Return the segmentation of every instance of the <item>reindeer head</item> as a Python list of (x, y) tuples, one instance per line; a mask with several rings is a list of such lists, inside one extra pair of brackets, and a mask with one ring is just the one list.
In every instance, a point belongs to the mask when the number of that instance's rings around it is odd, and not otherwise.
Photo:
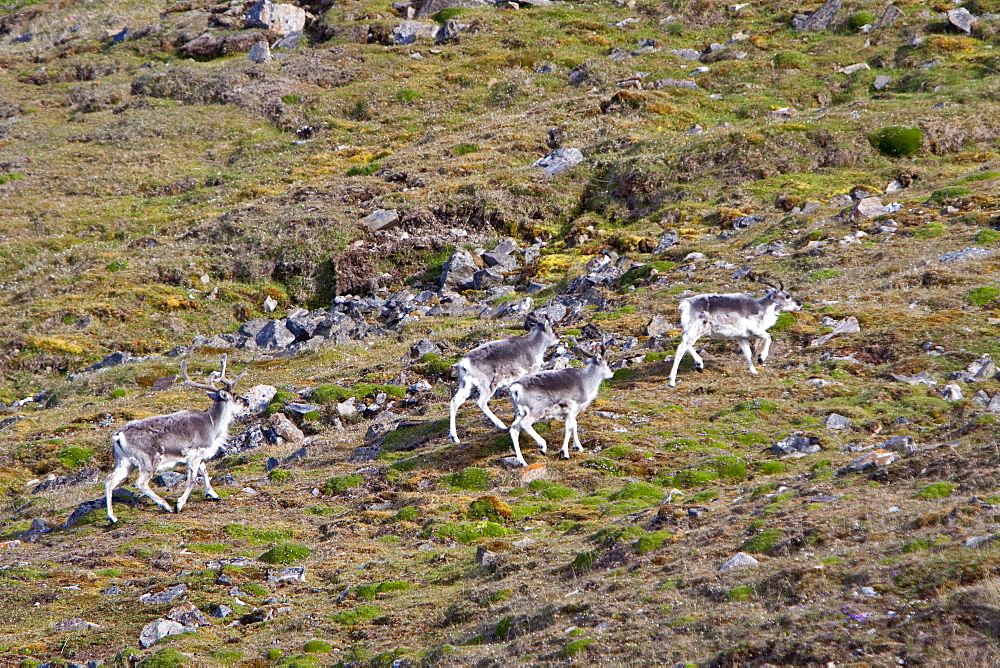
[(779, 283), (776, 287), (773, 283), (758, 277), (759, 282), (769, 287), (767, 294), (772, 300), (778, 311), (797, 311), (801, 309), (801, 305), (784, 289), (783, 282), (779, 278)]
[(586, 359), (588, 366), (592, 365), (599, 368), (604, 379), (611, 379), (614, 373), (610, 368), (606, 359), (607, 345), (607, 339), (603, 337), (594, 352), (589, 351), (578, 344), (574, 336), (570, 336), (572, 343), (571, 350)]
[[(226, 377), (227, 355), (223, 353), (221, 361), (221, 370), (212, 372), (209, 376), (209, 383), (202, 383), (191, 380), (188, 375), (186, 359), (180, 363), (180, 372), (183, 379), (183, 385), (205, 390), (213, 402), (232, 403), (237, 403), (241, 401), (246, 405), (246, 400), (241, 397), (236, 397), (233, 393), (236, 383), (246, 375), (248, 369), (244, 369), (239, 375), (231, 379)], [(220, 388), (216, 387), (215, 383), (220, 383), (224, 386)]]
[(548, 317), (544, 317), (540, 320), (531, 313), (526, 317), (525, 324), (531, 330), (533, 334), (537, 332), (544, 340), (545, 349), (559, 342), (559, 337), (554, 333), (553, 324)]

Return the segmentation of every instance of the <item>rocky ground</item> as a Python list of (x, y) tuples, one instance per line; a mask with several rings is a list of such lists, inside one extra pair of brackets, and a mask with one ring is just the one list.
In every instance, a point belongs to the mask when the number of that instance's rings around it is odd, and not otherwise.
[[(639, 2), (352, 1), (301, 5), (0, 0), (0, 373), (0, 510), (0, 656), (2, 665), (468, 665), (601, 663), (615, 665), (995, 665), (1000, 659), (1000, 512), (997, 379), (1000, 212), (996, 107), (1000, 5), (984, 0), (942, 4)], [(579, 422), (585, 450), (566, 461), (526, 448), (527, 469), (514, 465), (510, 440), (468, 402), (459, 413), (460, 445), (447, 439), (452, 363), (480, 342), (520, 333), (529, 313), (555, 320), (562, 341), (546, 355), (548, 368), (579, 365), (569, 344), (607, 340), (615, 374)], [(203, 379), (226, 353), (251, 406), (233, 425), (227, 451), (210, 466), (218, 502), (196, 491), (181, 514), (166, 514), (127, 485), (115, 494), (118, 525), (107, 526), (102, 483), (113, 462), (107, 437), (130, 419), (209, 405), (204, 395), (177, 382), (180, 360)], [(759, 279), (784, 284), (804, 306), (779, 318), (770, 360), (752, 377), (735, 344), (703, 340), (705, 372), (682, 362), (676, 388), (668, 388), (680, 298), (707, 291), (764, 293)], [(175, 500), (184, 478), (175, 471), (156, 478), (157, 492)], [(558, 446), (562, 422), (537, 427)], [(508, 422), (510, 400), (500, 395), (492, 406)]]

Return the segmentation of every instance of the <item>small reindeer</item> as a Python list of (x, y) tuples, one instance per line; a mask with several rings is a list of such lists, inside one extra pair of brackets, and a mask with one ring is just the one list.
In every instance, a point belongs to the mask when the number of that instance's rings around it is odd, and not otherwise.
[(458, 386), (450, 402), (450, 436), (453, 442), (460, 443), (456, 428), (456, 416), (458, 408), (468, 399), (474, 388), (479, 391), (478, 406), (499, 429), (506, 429), (504, 423), (489, 409), (488, 402), (499, 388), (507, 386), (528, 374), (538, 371), (541, 367), (546, 349), (558, 342), (558, 337), (554, 332), (548, 319), (538, 320), (530, 316), (527, 322), (531, 328), (530, 334), (486, 343), (475, 348), (465, 355), (456, 365), (459, 381)]
[[(168, 512), (175, 512), (168, 503), (149, 488), (150, 478), (157, 473), (171, 469), (181, 462), (187, 467), (187, 484), (185, 490), (176, 503), (176, 512), (180, 512), (186, 503), (199, 474), (204, 478), (206, 494), (211, 500), (220, 498), (211, 486), (205, 463), (213, 457), (226, 441), (229, 425), (238, 409), (246, 407), (246, 400), (233, 394), (235, 385), (247, 373), (246, 369), (235, 378), (226, 378), (227, 355), (222, 355), (221, 371), (210, 374), (208, 383), (193, 382), (188, 376), (186, 361), (181, 361), (180, 370), (184, 385), (206, 390), (213, 403), (207, 411), (185, 410), (166, 415), (155, 416), (129, 422), (111, 437), (116, 463), (105, 484), (105, 491), (108, 519), (113, 525), (118, 521), (112, 510), (112, 492), (129, 474), (133, 468), (138, 469), (136, 488)], [(221, 383), (224, 388), (217, 388), (214, 383)]]
[[(715, 339), (735, 339), (746, 357), (751, 375), (759, 374), (754, 365), (754, 352), (762, 365), (769, 355), (771, 337), (767, 330), (776, 323), (780, 311), (794, 311), (802, 308), (784, 289), (783, 282), (779, 281), (779, 287), (762, 280), (760, 282), (771, 287), (762, 298), (756, 299), (745, 293), (699, 295), (685, 299), (679, 305), (681, 326), (683, 331), (682, 339), (675, 354), (669, 380), (669, 387), (675, 387), (678, 367), (685, 353), (690, 353), (695, 361), (695, 368), (701, 372), (704, 367), (703, 359), (696, 353), (694, 345), (705, 334)], [(751, 350), (751, 339), (755, 350)]]
[(591, 354), (578, 347), (573, 350), (589, 359), (585, 369), (569, 368), (539, 372), (524, 377), (510, 386), (510, 394), (514, 408), (515, 418), (509, 430), (517, 459), (523, 466), (527, 465), (519, 446), (519, 434), (521, 430), (526, 431), (538, 444), (542, 453), (546, 453), (547, 443), (533, 428), (533, 423), (543, 418), (564, 416), (565, 431), (561, 454), (563, 459), (569, 459), (569, 443), (571, 436), (578, 451), (583, 451), (578, 435), (576, 417), (595, 400), (602, 381), (611, 378), (613, 374), (605, 360), (606, 344), (602, 341), (598, 354)]

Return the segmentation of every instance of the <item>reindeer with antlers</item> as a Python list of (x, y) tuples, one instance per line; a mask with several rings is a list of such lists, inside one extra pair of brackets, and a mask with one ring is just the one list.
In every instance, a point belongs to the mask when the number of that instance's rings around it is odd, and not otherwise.
[[(175, 512), (168, 503), (149, 488), (150, 478), (157, 473), (171, 469), (181, 462), (187, 467), (187, 484), (185, 490), (176, 503), (176, 512), (180, 512), (186, 503), (199, 473), (204, 479), (206, 494), (211, 500), (220, 498), (211, 486), (205, 463), (213, 457), (226, 441), (229, 425), (237, 411), (237, 404), (246, 400), (233, 394), (235, 385), (247, 373), (246, 369), (233, 379), (226, 378), (227, 355), (222, 355), (221, 371), (210, 373), (208, 383), (193, 382), (188, 376), (186, 361), (181, 361), (180, 370), (184, 385), (206, 390), (213, 403), (207, 411), (185, 410), (166, 415), (155, 416), (129, 422), (111, 437), (116, 463), (105, 484), (105, 491), (108, 519), (113, 525), (118, 521), (112, 510), (112, 492), (125, 479), (133, 468), (138, 469), (136, 488), (168, 512)], [(216, 387), (215, 383), (221, 383), (223, 388)]]
[[(797, 311), (801, 307), (785, 290), (782, 282), (777, 286), (761, 279), (757, 279), (770, 288), (762, 298), (756, 299), (745, 293), (699, 295), (685, 299), (679, 305), (681, 326), (683, 331), (682, 339), (675, 354), (669, 380), (670, 387), (675, 387), (678, 367), (685, 353), (690, 353), (695, 361), (695, 368), (699, 371), (704, 370), (704, 362), (695, 350), (694, 345), (698, 339), (706, 335), (715, 339), (735, 339), (746, 357), (751, 375), (759, 374), (754, 365), (754, 354), (762, 365), (768, 357), (772, 336), (766, 331), (775, 324), (781, 311)], [(750, 339), (754, 339), (752, 352)]]

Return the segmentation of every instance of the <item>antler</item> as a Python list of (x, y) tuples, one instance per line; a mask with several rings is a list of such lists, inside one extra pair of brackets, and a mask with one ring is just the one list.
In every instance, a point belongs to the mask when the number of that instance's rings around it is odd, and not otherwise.
[(180, 366), (180, 372), (183, 379), (182, 385), (190, 386), (212, 392), (218, 391), (218, 388), (211, 384), (197, 382), (190, 379), (187, 372), (187, 360), (182, 360)]
[(216, 382), (221, 382), (226, 385), (228, 391), (232, 391), (237, 382), (243, 378), (248, 373), (248, 367), (246, 368), (239, 374), (235, 378), (231, 379), (226, 378), (227, 358), (227, 354), (222, 354), (221, 371), (216, 378)]
[(227, 390), (231, 392), (237, 382), (243, 378), (249, 369), (244, 369), (237, 377), (230, 379), (226, 377), (227, 363), (227, 355), (223, 353), (221, 363), (221, 370), (212, 372), (209, 376), (210, 383), (202, 383), (191, 380), (188, 375), (186, 360), (182, 361), (180, 367), (180, 371), (185, 385), (214, 392), (219, 390), (214, 383), (221, 383), (225, 385)]
[(758, 276), (757, 281), (776, 290), (783, 291), (783, 287), (780, 287), (775, 285), (769, 281), (763, 278)]

